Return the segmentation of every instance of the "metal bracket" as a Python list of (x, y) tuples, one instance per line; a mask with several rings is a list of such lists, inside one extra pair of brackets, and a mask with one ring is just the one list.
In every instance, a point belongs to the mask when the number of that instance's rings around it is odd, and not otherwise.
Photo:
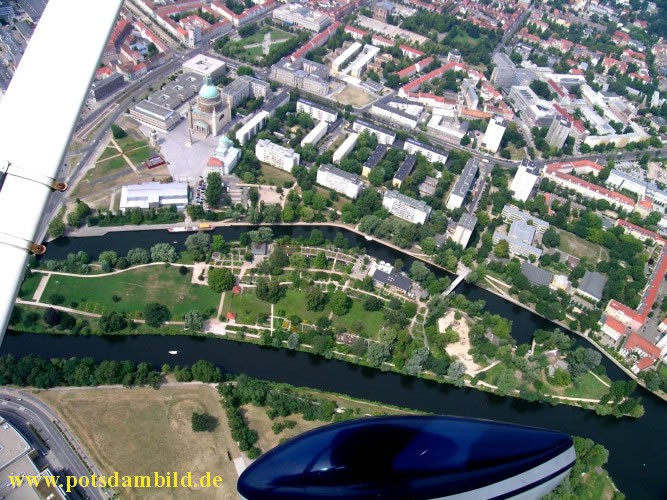
[(19, 237), (5, 233), (0, 233), (0, 244), (11, 246), (18, 248), (22, 250), (26, 250), (31, 253), (37, 255), (42, 255), (46, 252), (46, 248), (44, 245), (29, 241)]
[(67, 183), (62, 181), (58, 181), (48, 176), (36, 173), (26, 169), (18, 167), (7, 160), (0, 160), (0, 173), (4, 175), (0, 181), (0, 190), (4, 182), (5, 176), (9, 175), (25, 179), (44, 185), (49, 188), (56, 191), (64, 192), (68, 187)]

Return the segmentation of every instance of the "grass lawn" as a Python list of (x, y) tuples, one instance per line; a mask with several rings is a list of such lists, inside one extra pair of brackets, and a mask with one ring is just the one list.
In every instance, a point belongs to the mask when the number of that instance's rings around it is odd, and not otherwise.
[(271, 305), (257, 298), (253, 292), (249, 292), (238, 295), (234, 295), (230, 292), (226, 292), (222, 313), (224, 315), (230, 311), (236, 313), (236, 322), (246, 324), (253, 325), (257, 324), (259, 314), (263, 313), (270, 317)]
[(353, 304), (348, 314), (341, 316), (332, 315), (333, 326), (341, 326), (346, 328), (352, 333), (358, 334), (369, 338), (378, 339), (379, 332), (384, 320), (382, 311), (376, 311), (370, 312), (363, 309), (361, 300), (357, 299), (353, 299)]
[(658, 369), (659, 372), (663, 377), (667, 377), (667, 364), (663, 363), (661, 363)]
[(19, 293), (19, 298), (26, 300), (31, 300), (42, 278), (43, 274), (39, 273), (34, 273), (32, 276), (25, 279), (22, 284)]
[(130, 168), (124, 158), (117, 152), (116, 156), (97, 162), (95, 168), (90, 171), (91, 176), (90, 180), (96, 179), (107, 176), (125, 168), (128, 169)]
[(607, 387), (598, 380), (590, 373), (587, 373), (579, 377), (578, 382), (578, 386), (569, 387), (564, 390), (564, 395), (570, 397), (576, 397), (590, 399), (599, 399), (609, 392), (609, 388)]
[(151, 151), (147, 144), (138, 148), (132, 150), (126, 153), (127, 156), (134, 165), (137, 166), (147, 160), (151, 155)]
[[(54, 292), (65, 296), (65, 305), (69, 306), (71, 302), (78, 302), (78, 309), (101, 314), (110, 310), (127, 313), (135, 319), (147, 303), (156, 302), (166, 305), (172, 311), (172, 319), (180, 320), (186, 312), (196, 308), (205, 313), (209, 310), (217, 308), (220, 296), (205, 286), (191, 285), (191, 271), (184, 276), (180, 275), (177, 267), (171, 266), (167, 268), (161, 265), (157, 265), (127, 271), (122, 273), (91, 278), (53, 275), (50, 279), (43, 296), (46, 301)], [(112, 300), (113, 294), (122, 298), (117, 303)]]
[(135, 149), (147, 146), (147, 142), (145, 140), (139, 139), (131, 136), (133, 135), (129, 135), (125, 137), (116, 141), (119, 146), (122, 150), (122, 151), (126, 153)]
[[(182, 387), (163, 387), (157, 391), (151, 388), (71, 390), (50, 390), (35, 394), (55, 410), (72, 430), (88, 453), (105, 475), (117, 471), (122, 475), (150, 475), (175, 471), (180, 475), (191, 471), (194, 482), (207, 472), (223, 477), (221, 488), (181, 490), (175, 495), (166, 494), (167, 490), (119, 489), (118, 498), (236, 498), (236, 471), (232, 460), (241, 455), (232, 437), (216, 389), (206, 386), (186, 386)], [(213, 432), (194, 433), (191, 428), (191, 416), (193, 412), (205, 412), (218, 419), (218, 425)]]
[(603, 260), (608, 260), (609, 256), (608, 251), (603, 247), (580, 238), (573, 234), (562, 230), (558, 230), (561, 238), (560, 246), (560, 250), (579, 258), (583, 258), (585, 257), (592, 261)]
[(314, 324), (318, 318), (329, 315), (330, 311), (328, 306), (322, 311), (317, 312), (313, 311), (307, 311), (304, 294), (301, 290), (288, 289), (285, 296), (276, 304), (274, 309), (276, 315), (279, 315), (279, 311), (284, 310), (287, 318), (291, 315), (296, 315), (306, 322)]
[(594, 474), (589, 473), (584, 475), (581, 480), (584, 486), (585, 487), (577, 492), (581, 495), (577, 497), (580, 500), (612, 500), (615, 496), (616, 489), (609, 475), (605, 470)]
[(287, 181), (295, 183), (295, 178), (288, 173), (275, 167), (265, 164), (261, 164), (261, 175), (260, 182), (263, 184), (270, 184), (279, 186), (283, 186), (283, 183)]

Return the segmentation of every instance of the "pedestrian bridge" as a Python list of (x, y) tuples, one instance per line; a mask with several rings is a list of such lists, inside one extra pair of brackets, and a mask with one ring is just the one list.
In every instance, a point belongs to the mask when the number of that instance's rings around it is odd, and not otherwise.
[(450, 285), (442, 294), (443, 298), (444, 297), (448, 296), (468, 275), (471, 271), (470, 269), (460, 264), (457, 272), (459, 273), (455, 279)]

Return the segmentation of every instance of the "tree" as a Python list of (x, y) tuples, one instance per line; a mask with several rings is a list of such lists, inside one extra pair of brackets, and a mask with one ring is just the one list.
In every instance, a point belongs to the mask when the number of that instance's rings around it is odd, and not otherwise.
[(247, 75), (253, 77), (255, 76), (254, 72), (252, 68), (248, 66), (239, 66), (236, 71), (236, 72), (238, 76), (242, 76)]
[(299, 346), (300, 342), (299, 334), (293, 333), (288, 337), (287, 343), (287, 347), (292, 350), (296, 350)]
[(207, 177), (207, 183), (205, 193), (205, 198), (207, 204), (214, 208), (218, 208), (222, 197), (222, 182), (221, 175), (216, 172), (210, 172)]
[(219, 293), (232, 289), (236, 281), (236, 280), (232, 272), (226, 268), (214, 268), (209, 270), (208, 275), (208, 285), (214, 292)]
[(508, 368), (503, 370), (500, 374), (497, 380), (498, 393), (501, 395), (508, 395), (516, 389), (518, 382), (514, 373), (513, 369)]
[(369, 296), (369, 297), (365, 299), (362, 305), (364, 310), (369, 311), (376, 311), (381, 310), (384, 306), (384, 301), (377, 297), (373, 296)]
[(390, 357), (391, 353), (391, 349), (389, 345), (383, 342), (371, 342), (368, 347), (366, 354), (366, 358), (370, 365), (375, 367), (379, 366)]
[(342, 291), (337, 291), (332, 294), (330, 306), (333, 313), (340, 316), (347, 314), (352, 306), (352, 300)]
[(210, 432), (214, 430), (217, 424), (217, 420), (212, 416), (210, 414), (193, 412), (191, 419), (192, 430), (195, 432)]
[(43, 318), (47, 325), (53, 327), (59, 325), (62, 320), (63, 314), (58, 310), (48, 307), (44, 313)]
[(124, 329), (128, 327), (128, 321), (125, 314), (120, 313), (113, 311), (104, 313), (100, 318), (98, 324), (99, 324), (100, 332), (104, 334), (116, 332)]
[(223, 236), (219, 235), (213, 235), (212, 240), (211, 249), (216, 252), (225, 253), (228, 249), (227, 244)]
[(416, 260), (412, 264), (410, 268), (410, 274), (413, 279), (421, 283), (427, 280), (430, 274), (429, 270), (423, 262)]
[(557, 230), (551, 227), (544, 232), (542, 241), (544, 245), (551, 248), (557, 248), (560, 244), (560, 236)]
[(209, 234), (202, 232), (199, 232), (192, 234), (187, 237), (185, 243), (186, 248), (195, 255), (195, 260), (203, 260), (205, 256), (210, 249), (211, 245), (211, 237)]
[(143, 317), (147, 325), (156, 328), (160, 326), (171, 318), (171, 312), (165, 305), (157, 303), (150, 303), (145, 306), (143, 313)]
[(112, 134), (114, 139), (117, 140), (121, 139), (127, 136), (127, 134), (124, 129), (116, 124), (112, 124), (111, 127)]
[(210, 361), (199, 360), (192, 365), (191, 370), (193, 379), (206, 383), (216, 383), (222, 381), (222, 375), (219, 368), (215, 367)]
[(326, 295), (321, 289), (316, 286), (312, 286), (305, 290), (305, 298), (307, 310), (312, 311), (321, 311), (325, 308), (327, 299)]
[(185, 314), (184, 319), (184, 328), (193, 331), (201, 331), (204, 325), (204, 318), (201, 312), (197, 310), (191, 310)]
[(127, 259), (130, 265), (135, 265), (146, 264), (150, 262), (151, 258), (150, 252), (145, 249), (141, 248), (135, 248), (128, 251), (127, 255)]
[(284, 288), (280, 285), (278, 280), (268, 280), (264, 278), (260, 278), (257, 282), (255, 290), (256, 297), (261, 300), (275, 304), (281, 299), (285, 292)]
[(425, 347), (415, 349), (410, 357), (406, 363), (404, 367), (404, 371), (409, 375), (418, 375), (423, 369), (425, 363), (429, 356), (429, 350)]
[(159, 243), (151, 247), (150, 253), (152, 262), (174, 262), (178, 259), (178, 254), (173, 246), (167, 243)]
[(447, 372), (447, 376), (454, 381), (455, 385), (461, 388), (464, 384), (464, 376), (466, 369), (465, 365), (459, 361), (455, 361), (449, 365)]
[(535, 80), (529, 84), (530, 87), (537, 95), (543, 99), (551, 100), (551, 91), (549, 90), (549, 86), (546, 82), (539, 80)]
[(53, 219), (49, 224), (49, 235), (53, 238), (58, 238), (64, 236), (66, 226), (59, 216)]
[(248, 233), (250, 240), (254, 243), (258, 244), (267, 243), (271, 243), (273, 240), (273, 233), (271, 227), (260, 227), (258, 230), (250, 231)]
[(494, 255), (499, 258), (509, 258), (509, 244), (507, 240), (502, 239), (498, 242), (494, 248)]

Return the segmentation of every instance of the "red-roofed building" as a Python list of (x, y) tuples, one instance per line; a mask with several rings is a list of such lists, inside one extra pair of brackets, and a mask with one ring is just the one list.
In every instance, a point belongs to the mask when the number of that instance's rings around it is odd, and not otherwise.
[(423, 51), (416, 49), (406, 45), (400, 45), (400, 49), (403, 55), (409, 58), (410, 59), (415, 59), (421, 57), (422, 57), (426, 54)]
[(643, 325), (644, 319), (642, 316), (632, 309), (617, 301), (612, 299), (609, 302), (605, 310), (607, 315), (612, 317), (633, 330), (637, 330)]
[(346, 25), (344, 29), (344, 32), (350, 34), (353, 39), (358, 40), (362, 39), (365, 36), (369, 34), (367, 31), (358, 28), (350, 25)]
[(393, 47), (395, 43), (391, 40), (382, 36), (374, 34), (371, 38), (371, 43), (376, 46)]
[[(637, 356), (639, 358), (632, 368), (632, 372), (636, 373), (653, 365), (660, 358), (660, 350), (658, 347), (636, 333), (630, 333), (627, 338), (626, 342), (621, 350), (621, 354), (627, 358), (631, 355)], [(642, 359), (647, 360), (640, 363)]]
[(568, 93), (559, 85), (553, 80), (549, 79), (547, 83), (551, 89), (553, 91), (561, 98), (568, 97)]
[(400, 79), (408, 78), (419, 72), (423, 71), (427, 67), (434, 61), (434, 57), (427, 57), (410, 66), (407, 67), (402, 70), (398, 71), (397, 74)]
[(607, 345), (614, 348), (618, 346), (619, 340), (626, 334), (627, 330), (626, 325), (608, 315), (601, 327), (601, 332), (603, 335), (602, 342)]
[(611, 38), (611, 39), (615, 44), (624, 46), (628, 44), (631, 38), (630, 35), (624, 32), (616, 30), (613, 34)]
[(616, 206), (628, 211), (632, 211), (635, 207), (635, 203), (633, 199), (627, 196), (615, 192), (584, 180), (578, 177), (557, 170), (550, 173), (549, 177), (558, 184), (581, 194), (589, 198), (597, 200), (604, 199), (608, 201), (612, 206)]
[(230, 311), (226, 313), (226, 320), (229, 321), (235, 321), (236, 317), (236, 313)]
[(310, 51), (320, 47), (326, 43), (331, 36), (340, 26), (340, 22), (336, 21), (326, 29), (319, 33), (289, 56), (292, 62), (293, 62), (305, 56)]
[(616, 226), (624, 227), (626, 233), (630, 234), (636, 238), (643, 242), (647, 240), (651, 240), (660, 245), (664, 245), (667, 241), (657, 233), (653, 231), (641, 227), (622, 219), (618, 219), (616, 222)]
[(649, 74), (645, 73), (637, 73), (633, 72), (628, 75), (632, 80), (639, 80), (645, 83), (646, 83), (650, 82), (650, 78)]
[(96, 79), (100, 80), (108, 77), (112, 75), (113, 73), (112, 69), (106, 66), (103, 66), (96, 71), (96, 76), (95, 74)]

